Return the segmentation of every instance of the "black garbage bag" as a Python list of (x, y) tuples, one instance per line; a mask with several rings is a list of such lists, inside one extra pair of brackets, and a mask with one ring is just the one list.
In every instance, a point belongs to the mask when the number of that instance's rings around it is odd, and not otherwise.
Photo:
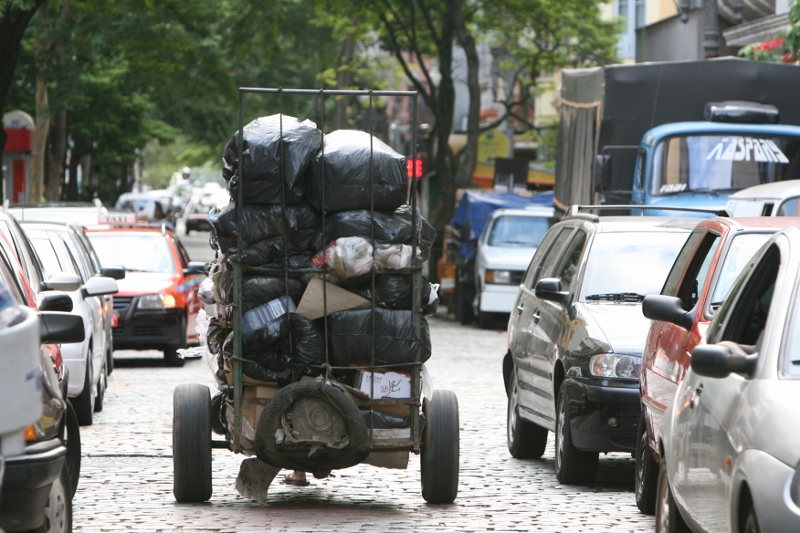
[[(287, 284), (284, 277), (275, 277), (256, 274), (242, 273), (242, 297), (241, 302), (242, 314), (276, 298), (287, 295), (291, 298), (295, 305), (299, 304), (305, 289), (306, 284), (298, 279), (289, 278)], [(225, 269), (222, 274), (219, 283), (220, 296), (225, 304), (233, 303), (233, 269)]]
[[(245, 204), (282, 204), (281, 167), (282, 167), (287, 205), (295, 205), (300, 203), (303, 197), (305, 186), (304, 172), (322, 144), (322, 132), (317, 128), (315, 123), (309, 120), (298, 121), (295, 117), (276, 115), (261, 117), (247, 124), (244, 128), (243, 151), (243, 167), (245, 182), (243, 197)], [(238, 174), (238, 144), (239, 132), (232, 136), (225, 148), (222, 159), (223, 177), (228, 183), (228, 189), (232, 199), (237, 201), (240, 178)]]
[[(374, 301), (377, 305), (391, 309), (401, 309), (408, 310), (412, 309), (412, 277), (408, 275), (379, 274), (375, 276), (375, 288), (373, 293), (371, 274), (357, 278), (352, 278), (340, 281), (339, 285), (367, 299)], [(420, 293), (421, 291), (420, 306), (425, 307), (429, 302), (431, 290), (431, 285), (423, 276), (421, 280)]]
[(293, 365), (322, 365), (324, 361), (324, 335), (319, 326), (304, 316), (294, 313), (287, 313), (278, 318), (268, 322), (243, 339), (243, 351), (246, 357), (260, 363), (269, 368), (274, 368)]
[(212, 230), (221, 252), (230, 255), (238, 255), (240, 262), (245, 265), (258, 266), (274, 265), (283, 266), (284, 254), (288, 256), (307, 256), (301, 264), (306, 265), (315, 250), (313, 241), (319, 232), (320, 216), (307, 202), (296, 206), (287, 206), (285, 210), (279, 205), (244, 205), (243, 224), (244, 237), (243, 250), (239, 253), (237, 239), (237, 208), (232, 202), (215, 218), (210, 220), (212, 224)]
[[(362, 237), (368, 239), (374, 238), (378, 244), (412, 244), (412, 224), (411, 207), (403, 206), (390, 213), (377, 211), (371, 214), (369, 210), (360, 210), (340, 212), (326, 218), (323, 234), (318, 235), (314, 245), (317, 250), (323, 249), (323, 245), (342, 237)], [(431, 247), (436, 237), (436, 231), (417, 211), (417, 221), (416, 226), (418, 237), (419, 254), (424, 261), (429, 257)]]
[(369, 408), (358, 408), (364, 420), (365, 425), (369, 428), (380, 429), (411, 428), (411, 418), (389, 413), (378, 411), (373, 411), (372, 415)]
[(315, 208), (322, 210), (324, 187), (324, 210), (328, 213), (371, 208), (371, 194), (374, 201), (374, 210), (392, 211), (407, 201), (409, 184), (407, 176), (406, 159), (383, 142), (364, 131), (348, 130), (338, 130), (324, 136), (324, 148), (317, 153), (308, 169), (306, 197)]
[[(412, 312), (405, 310), (378, 309), (374, 309), (374, 315), (372, 309), (339, 311), (329, 314), (328, 332), (330, 343), (331, 360), (334, 366), (348, 366), (352, 364), (368, 364), (372, 366), (409, 364), (415, 361), (418, 351), (420, 362), (426, 362), (431, 356), (431, 345), (428, 325), (424, 317), (420, 317), (420, 338), (414, 332)], [(373, 343), (373, 320), (374, 322), (374, 362), (372, 361)]]

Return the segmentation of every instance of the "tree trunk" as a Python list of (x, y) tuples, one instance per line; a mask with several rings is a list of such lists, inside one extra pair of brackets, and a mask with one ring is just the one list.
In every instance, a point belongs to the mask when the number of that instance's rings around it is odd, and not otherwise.
[(479, 127), (480, 105), (479, 64), (479, 57), (475, 41), (466, 25), (460, 3), (459, 4), (454, 21), (460, 44), (465, 50), (467, 61), (467, 84), (470, 101), (468, 109), (467, 140), (466, 144), (461, 151), (455, 176), (456, 187), (468, 187), (472, 181), (472, 177), (477, 160), (478, 139), (480, 132)]
[(44, 188), (45, 160), (47, 153), (47, 149), (50, 126), (50, 118), (48, 112), (48, 91), (46, 81), (37, 76), (35, 94), (36, 120), (36, 142), (35, 153), (31, 164), (30, 185), (29, 201), (35, 203), (41, 202), (44, 198)]
[[(352, 68), (355, 51), (355, 36), (349, 35), (345, 40), (342, 47), (342, 51), (339, 57), (339, 61), (337, 75), (337, 89), (348, 89), (352, 83)], [(343, 96), (337, 96), (335, 100), (335, 107), (333, 121), (333, 130), (347, 129), (347, 97)]]
[(47, 175), (46, 198), (48, 202), (58, 202), (61, 198), (61, 191), (64, 178), (64, 164), (66, 159), (67, 137), (67, 110), (61, 109), (56, 112), (51, 126), (50, 131), (47, 159)]

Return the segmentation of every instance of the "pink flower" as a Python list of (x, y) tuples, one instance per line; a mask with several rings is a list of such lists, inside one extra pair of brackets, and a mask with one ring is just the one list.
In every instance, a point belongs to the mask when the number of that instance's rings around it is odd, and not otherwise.
[(782, 38), (776, 39), (766, 41), (755, 47), (755, 51), (770, 51), (774, 49), (782, 46), (785, 40)]

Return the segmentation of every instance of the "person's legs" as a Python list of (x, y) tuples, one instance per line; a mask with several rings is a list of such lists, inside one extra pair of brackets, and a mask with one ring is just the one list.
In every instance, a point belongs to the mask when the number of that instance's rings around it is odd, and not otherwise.
[(301, 486), (306, 486), (310, 484), (307, 480), (305, 471), (295, 470), (290, 474), (286, 475), (283, 479), (283, 483), (292, 485)]

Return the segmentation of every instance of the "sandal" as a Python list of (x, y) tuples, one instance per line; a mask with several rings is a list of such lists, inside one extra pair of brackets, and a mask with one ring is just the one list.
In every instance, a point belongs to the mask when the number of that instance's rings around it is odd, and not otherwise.
[(282, 478), (282, 483), (289, 485), (296, 486), (309, 486), (310, 482), (306, 480), (296, 480), (291, 477), (291, 474), (287, 474)]

